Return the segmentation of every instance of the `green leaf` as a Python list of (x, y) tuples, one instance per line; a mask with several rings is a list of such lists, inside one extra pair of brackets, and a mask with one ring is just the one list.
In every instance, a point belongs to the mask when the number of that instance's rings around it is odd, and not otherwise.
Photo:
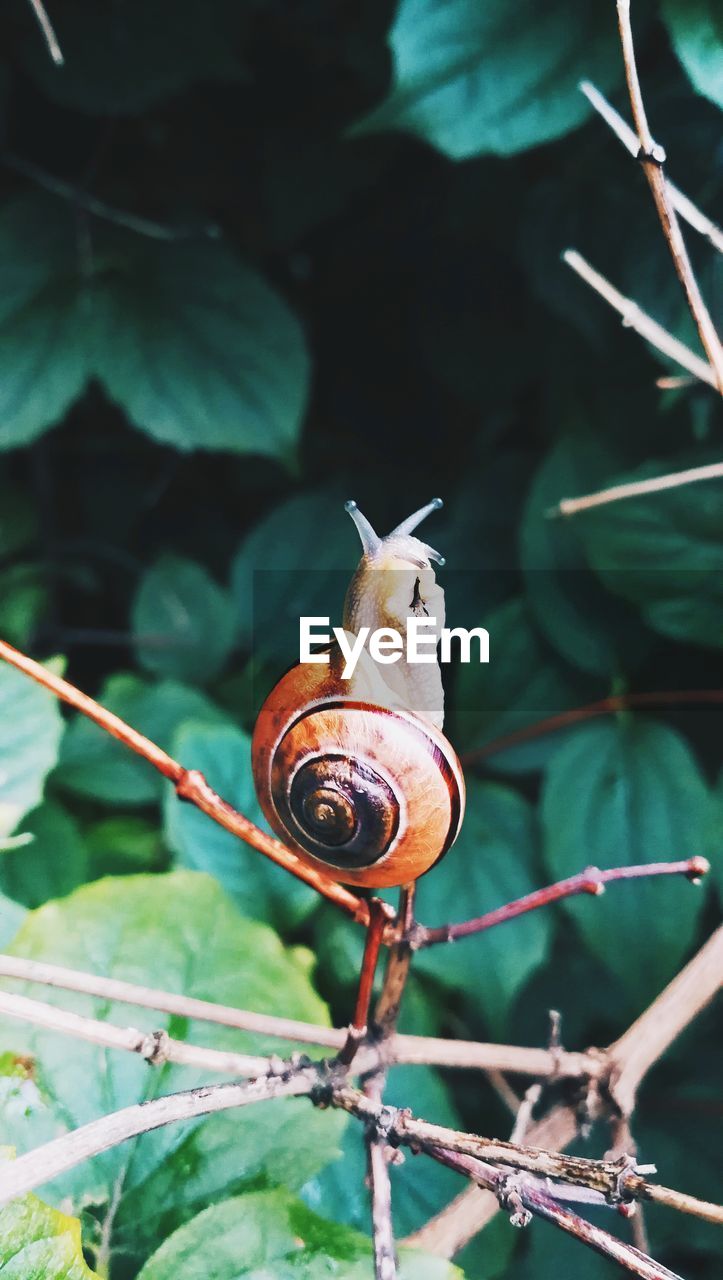
[[(27, 912), (23, 906), (3, 894), (0, 894), (0, 949), (4, 950), (13, 939), (17, 933), (26, 916)], [(0, 858), (6, 855), (0, 853)]]
[[(216, 824), (198, 809), (181, 800), (169, 789), (164, 803), (164, 830), (167, 843), (175, 853), (180, 865), (212, 873), (236, 902), (246, 916), (275, 922), (278, 926), (293, 927), (309, 914), (318, 903), (318, 897), (312, 889)], [(238, 810), (257, 824), (268, 830), (256, 798), (251, 770), (250, 737), (230, 725), (212, 726), (189, 723), (180, 729), (172, 744), (173, 752), (189, 767), (200, 770), (214, 789)]]
[(167, 862), (167, 852), (164, 848), (157, 822), (135, 814), (125, 814), (106, 818), (85, 828), (84, 837), (92, 873), (87, 879), (106, 874), (127, 874), (133, 872), (162, 870)]
[(225, 0), (156, 0), (151, 8), (141, 0), (126, 0), (113, 17), (86, 0), (68, 0), (61, 13), (52, 17), (65, 60), (61, 74), (51, 61), (44, 42), (34, 29), (26, 43), (26, 64), (38, 86), (55, 102), (101, 116), (134, 115), (200, 81), (230, 81), (245, 77), (236, 49), (245, 7)]
[[(490, 613), (484, 620), (490, 635), (490, 664), (472, 663), (460, 666), (456, 674), (451, 703), (454, 743), (459, 750), (471, 752), (539, 721), (573, 708), (593, 698), (600, 690), (567, 669), (530, 622), (529, 609), (523, 598), (514, 598)], [(544, 735), (502, 750), (490, 757), (496, 770), (517, 773), (540, 769), (563, 736), (559, 733)]]
[(715, 0), (663, 0), (662, 13), (676, 53), (697, 91), (723, 109), (723, 12)]
[[(682, 859), (701, 852), (709, 796), (695, 760), (684, 740), (668, 726), (629, 715), (585, 726), (553, 757), (545, 781), (541, 808), (546, 864), (555, 879), (565, 878), (592, 864), (603, 868)], [(610, 885), (603, 897), (570, 899), (562, 905), (573, 916), (590, 947), (624, 982), (632, 1007), (643, 1007), (676, 971), (693, 940), (704, 899), (703, 893), (678, 876)]]
[[(542, 884), (538, 867), (538, 840), (532, 807), (511, 789), (494, 783), (469, 782), (467, 808), (460, 837), (442, 862), (418, 886), (418, 916), (431, 925), (441, 925), (480, 915), (526, 894)], [(482, 1010), (496, 1033), (502, 1033), (511, 1003), (524, 982), (545, 959), (551, 940), (551, 921), (549, 913), (541, 911), (447, 946), (440, 945), (418, 952), (414, 967), (461, 991)]]
[(87, 1266), (83, 1256), (80, 1221), (48, 1206), (34, 1196), (30, 1195), (14, 1201), (0, 1210), (0, 1276), (9, 1280), (102, 1280), (99, 1276)]
[[(214, 1280), (259, 1280), (267, 1276), (279, 1280), (327, 1280), (334, 1276), (348, 1280), (368, 1280), (372, 1263), (370, 1242), (357, 1232), (320, 1217), (282, 1189), (250, 1193), (212, 1206), (174, 1234), (144, 1266), (137, 1280), (201, 1280), (212, 1275)], [(463, 1280), (462, 1273), (451, 1262), (410, 1250), (402, 1250), (400, 1280)]]
[(78, 274), (73, 220), (62, 205), (37, 196), (7, 204), (0, 214), (0, 269), (8, 284), (0, 306), (2, 357), (0, 364), (0, 449), (30, 443), (63, 415), (94, 377), (137, 427), (156, 440), (184, 451), (213, 448), (290, 459), (299, 432), (307, 398), (308, 360), (299, 323), (265, 281), (224, 244), (199, 241), (155, 242), (99, 224), (95, 231), (93, 272)]
[(60, 897), (72, 891), (88, 878), (88, 855), (79, 827), (71, 815), (56, 802), (46, 801), (22, 822), (22, 831), (29, 836), (30, 842), (17, 849), (9, 851), (0, 856), (0, 888), (16, 901), (32, 908), (39, 906), (51, 898)]
[[(345, 594), (350, 574), (360, 558), (359, 540), (351, 521), (343, 509), (344, 493), (332, 489), (298, 495), (274, 508), (245, 538), (234, 560), (232, 570), (232, 591), (235, 597), (243, 645), (252, 648), (256, 660), (271, 660), (279, 665), (279, 671), (299, 659), (299, 616), (330, 616), (333, 625), (340, 622)], [(330, 530), (330, 536), (319, 536), (322, 530)]]
[(36, 807), (42, 798), (45, 780), (56, 762), (62, 730), (62, 722), (57, 699), (27, 676), (0, 661), (0, 838), (11, 833), (25, 814)]
[(0, 560), (23, 550), (37, 536), (37, 513), (27, 494), (22, 493), (17, 486), (3, 478), (0, 482)]
[[(655, 630), (671, 638), (717, 648), (723, 647), (723, 580), (720, 551), (723, 534), (723, 489), (718, 481), (690, 484), (662, 492), (630, 498), (581, 513), (574, 517), (579, 534), (585, 543), (589, 560), (610, 590), (637, 605), (646, 621)], [(665, 462), (648, 463), (611, 484), (636, 481), (680, 469), (674, 458)]]
[(45, 574), (40, 566), (20, 563), (12, 565), (0, 572), (0, 634), (17, 648), (25, 649), (31, 646), (33, 636), (47, 608), (49, 594)]
[(235, 628), (235, 610), (231, 598), (211, 578), (202, 566), (191, 560), (166, 555), (144, 573), (134, 600), (131, 613), (135, 650), (139, 664), (153, 674), (203, 684), (210, 682), (222, 669), (234, 642)]
[(706, 823), (706, 845), (704, 853), (710, 860), (713, 879), (717, 883), (719, 895), (723, 901), (723, 770), (718, 777), (716, 784), (711, 788)]
[(531, 614), (548, 642), (569, 662), (587, 673), (612, 677), (631, 667), (645, 643), (644, 634), (633, 610), (605, 592), (587, 565), (584, 549), (577, 532), (575, 521), (550, 518), (549, 510), (563, 498), (591, 491), (603, 485), (612, 468), (609, 450), (600, 446), (595, 439), (574, 436), (561, 439), (544, 460), (530, 489), (520, 530), (520, 545), (526, 595)]
[[(145, 805), (159, 800), (163, 789), (163, 779), (151, 766), (82, 715), (78, 715), (69, 725), (62, 741), (59, 764), (53, 779), (66, 790), (112, 805)], [(99, 701), (164, 749), (170, 749), (172, 738), (179, 725), (186, 720), (211, 724), (225, 723), (226, 716), (199, 691), (170, 680), (152, 684), (134, 675), (119, 673), (108, 678), (99, 695)]]
[(605, 87), (614, 79), (619, 58), (613, 25), (603, 6), (588, 6), (578, 11), (573, 23), (565, 0), (554, 0), (544, 5), (528, 0), (511, 8), (500, 0), (480, 4), (475, 0), (401, 0), (389, 38), (394, 61), (393, 87), (387, 100), (356, 127), (358, 132), (395, 128), (415, 133), (455, 160), (488, 153), (507, 155), (558, 138), (577, 126), (589, 115), (589, 107), (577, 87), (584, 75)]
[[(309, 984), (306, 961), (285, 950), (270, 928), (241, 917), (209, 877), (180, 872), (164, 876), (141, 876), (103, 880), (29, 914), (11, 948), (12, 954), (133, 981), (236, 1006), (328, 1024), (328, 1012)], [(72, 1205), (98, 1204), (100, 1219), (113, 1201), (112, 1247), (138, 1255), (208, 1203), (258, 1182), (301, 1185), (334, 1155), (343, 1120), (335, 1113), (321, 1112), (304, 1103), (277, 1101), (162, 1129), (107, 1152), (52, 1185), (54, 1198), (68, 1196)], [(77, 1043), (69, 1057), (66, 1041), (51, 1032), (20, 1024), (0, 1028), (0, 1046), (36, 1059), (36, 1101), (26, 1096), (22, 1107), (5, 1105), (3, 1133), (22, 1150), (128, 1104), (209, 1082), (208, 1072), (166, 1064), (154, 1069), (137, 1056)], [(283, 1042), (262, 1040), (219, 1026), (189, 1024), (186, 1020), (133, 1009), (132, 1024), (142, 1030), (165, 1028), (174, 1036), (223, 1049), (284, 1052)], [(43, 999), (122, 1026), (130, 1022), (129, 1007), (49, 989)]]

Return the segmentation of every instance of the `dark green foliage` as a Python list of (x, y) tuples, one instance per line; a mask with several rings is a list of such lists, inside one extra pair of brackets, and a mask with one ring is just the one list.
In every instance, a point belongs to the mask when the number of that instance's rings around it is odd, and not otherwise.
[[(489, 629), (491, 663), (446, 672), (447, 733), (468, 759), (469, 813), (457, 847), (419, 886), (419, 913), (429, 925), (468, 918), (576, 870), (705, 854), (714, 866), (708, 883), (632, 882), (417, 957), (400, 1022), (403, 1032), (545, 1044), (550, 1007), (560, 1009), (566, 1048), (607, 1043), (619, 1036), (719, 921), (723, 882), (723, 792), (721, 703), (658, 703), (592, 719), (588, 710), (520, 741), (529, 726), (617, 695), (721, 688), (723, 485), (716, 480), (550, 520), (560, 499), (721, 459), (719, 400), (705, 385), (661, 392), (654, 379), (677, 370), (630, 332), (559, 261), (571, 244), (695, 350), (699, 347), (641, 174), (575, 87), (592, 78), (627, 116), (613, 1), (374, 0), (362, 6), (263, 0), (71, 1), (49, 5), (67, 64), (53, 67), (27, 0), (2, 5), (3, 165), (0, 169), (0, 635), (48, 662), (210, 782), (255, 821), (261, 820), (249, 772), (249, 739), (258, 705), (294, 656), (299, 613), (340, 616), (345, 587), (360, 550), (342, 501), (352, 495), (382, 533), (438, 492), (447, 504), (423, 532), (443, 555), (448, 624)], [(146, 763), (0, 663), (0, 944), (17, 953), (279, 1014), (342, 1024), (348, 1020), (364, 941), (358, 927), (176, 797)], [(0, 1247), (31, 1249), (23, 1277), (87, 1276), (71, 1212), (81, 1218), (88, 1263), (107, 1280), (371, 1275), (359, 1129), (292, 1099), (148, 1135), (81, 1168), (0, 1221)], [(633, 17), (648, 114), (679, 186), (720, 222), (723, 29), (715, 0), (633, 0)], [(7, 1020), (0, 1029), (0, 1146), (23, 1148), (114, 1107), (201, 1081), (199, 1074), (78, 1043)], [(644, 1086), (635, 1136), (643, 1159), (659, 1163), (662, 1181), (720, 1200), (720, 1063), (712, 1014), (686, 1033)], [(458, 1260), (469, 1280), (613, 1280), (614, 1268), (540, 1222), (521, 1236), (500, 1215)], [(441, 1122), (507, 1137), (511, 1120), (483, 1075), (408, 1067), (391, 1073), (389, 1099)], [(647, 1220), (653, 1254), (691, 1280), (713, 1280), (720, 1245), (711, 1228), (658, 1212)], [(413, 1230), (462, 1186), (452, 1173), (411, 1154), (392, 1174), (399, 1235)], [(120, 1024), (159, 1027), (162, 1017), (44, 989), (27, 993)], [(720, 320), (720, 258), (687, 232), (702, 290)], [(171, 1034), (224, 1048), (260, 1047), (258, 1039), (167, 1019)], [(440, 1260), (404, 1257), (402, 1277), (447, 1280), (462, 1273)], [(602, 1155), (610, 1132), (598, 1131), (581, 1150)]]

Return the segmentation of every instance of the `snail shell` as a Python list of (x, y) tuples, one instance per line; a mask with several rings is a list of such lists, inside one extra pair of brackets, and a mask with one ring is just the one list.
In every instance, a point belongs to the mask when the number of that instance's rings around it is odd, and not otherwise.
[[(379, 888), (408, 883), (423, 874), (447, 852), (458, 834), (464, 812), (464, 781), (457, 755), (441, 731), (443, 704), (438, 664), (378, 666), (365, 648), (351, 679), (341, 679), (344, 660), (337, 645), (331, 645), (328, 664), (300, 664), (287, 673), (272, 690), (257, 719), (252, 746), (254, 779), (262, 809), (272, 829), (307, 863), (347, 884)], [(443, 594), (434, 579), (429, 560), (437, 554), (411, 535), (412, 524), (440, 504), (435, 501), (382, 541), (371, 531), (365, 540), (367, 522), (352, 508), (365, 550), (347, 593), (343, 620), (351, 640), (360, 626), (394, 626), (404, 634), (410, 611), (419, 608), (434, 617), (440, 630), (444, 620)]]

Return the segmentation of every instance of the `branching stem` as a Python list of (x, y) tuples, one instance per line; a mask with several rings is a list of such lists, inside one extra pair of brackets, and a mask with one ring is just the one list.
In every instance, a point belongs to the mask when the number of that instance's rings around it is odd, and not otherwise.
[(691, 313), (698, 329), (702, 344), (714, 373), (718, 390), (723, 395), (723, 349), (696, 280), (688, 255), (680, 226), (662, 167), (665, 157), (652, 138), (647, 119), (637, 70), (630, 14), (630, 0), (617, 0), (618, 21), (627, 83), (635, 129), (640, 143), (640, 159), (649, 185), (664, 234)]
[(458, 923), (432, 928), (418, 926), (414, 939), (415, 950), (437, 944), (452, 942), (484, 931), (547, 905), (582, 894), (600, 895), (608, 883), (632, 879), (682, 875), (696, 882), (709, 871), (709, 864), (705, 858), (695, 857), (682, 861), (653, 863), (600, 870), (592, 866), (575, 875), (538, 890), (481, 916)]
[[(345, 888), (304, 863), (280, 841), (265, 832), (216, 794), (199, 771), (187, 769), (153, 742), (71, 684), (20, 652), (0, 639), (0, 657), (86, 716), (145, 760), (174, 785), (178, 797), (193, 804), (224, 828), (313, 888), (365, 926), (370, 922), (367, 903)], [(393, 913), (389, 907), (390, 920)]]

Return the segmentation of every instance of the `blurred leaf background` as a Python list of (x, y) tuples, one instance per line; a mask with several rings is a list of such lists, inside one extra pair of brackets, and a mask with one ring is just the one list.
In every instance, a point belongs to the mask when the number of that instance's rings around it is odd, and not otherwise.
[[(576, 84), (590, 77), (626, 112), (613, 2), (373, 0), (363, 6), (277, 0), (64, 0), (50, 8), (67, 64), (53, 67), (27, 3), (4, 3), (0, 175), (0, 635), (45, 660), (206, 776), (228, 799), (259, 820), (248, 768), (249, 734), (261, 698), (289, 660), (288, 629), (300, 612), (336, 614), (358, 549), (341, 501), (352, 494), (382, 532), (438, 491), (447, 505), (427, 536), (444, 553), (449, 622), (490, 629), (491, 666), (450, 673), (447, 730), (460, 751), (473, 751), (536, 720), (620, 692), (720, 687), (723, 640), (723, 487), (714, 483), (605, 508), (563, 524), (544, 515), (556, 501), (624, 477), (654, 475), (720, 458), (720, 409), (710, 388), (656, 389), (664, 364), (560, 263), (571, 244), (678, 336), (697, 344), (641, 172), (588, 107)], [(577, 868), (706, 854), (714, 865), (708, 885), (627, 885), (419, 958), (409, 989), (403, 1030), (544, 1044), (554, 1006), (570, 1049), (612, 1040), (661, 988), (721, 917), (723, 846), (720, 709), (699, 704), (621, 713), (483, 756), (469, 766), (469, 814), (457, 848), (420, 887), (420, 913), (431, 922), (478, 913)], [(346, 1022), (362, 949), (361, 933), (300, 885), (169, 796), (143, 763), (5, 667), (0, 668), (0, 940), (18, 953), (299, 1017)], [(43, 1197), (81, 1217), (87, 1264), (111, 1280), (183, 1276), (180, 1259), (199, 1258), (222, 1280), (267, 1265), (288, 1276), (370, 1275), (360, 1137), (334, 1117), (285, 1103), (146, 1137), (79, 1170)], [(665, 145), (674, 181), (715, 218), (723, 214), (723, 25), (715, 0), (641, 0), (632, 11), (652, 133)], [(109, 1108), (195, 1081), (177, 1068), (158, 1071), (9, 1023), (0, 1032), (0, 1141), (21, 1149)], [(721, 1049), (712, 1012), (699, 1019), (652, 1074), (641, 1096), (635, 1137), (666, 1183), (720, 1199)], [(476, 1280), (606, 1280), (616, 1269), (539, 1223), (521, 1236), (499, 1217), (456, 1261)], [(494, 1090), (478, 1075), (407, 1068), (392, 1072), (389, 1095), (435, 1120), (506, 1135), (511, 1122)], [(73, 1224), (33, 1201), (0, 1224), (0, 1249), (43, 1238), (45, 1275), (88, 1275)], [(652, 1252), (691, 1280), (713, 1280), (721, 1247), (712, 1227), (658, 1213), (648, 1217)], [(399, 1234), (412, 1230), (460, 1189), (451, 1172), (410, 1160), (393, 1174)], [(691, 254), (714, 315), (721, 322), (720, 258), (690, 235)], [(127, 1023), (128, 1011), (45, 991), (43, 998)], [(417, 1257), (403, 1274), (447, 1280), (460, 1271)], [(584, 1150), (601, 1155), (607, 1135), (595, 1131)]]

